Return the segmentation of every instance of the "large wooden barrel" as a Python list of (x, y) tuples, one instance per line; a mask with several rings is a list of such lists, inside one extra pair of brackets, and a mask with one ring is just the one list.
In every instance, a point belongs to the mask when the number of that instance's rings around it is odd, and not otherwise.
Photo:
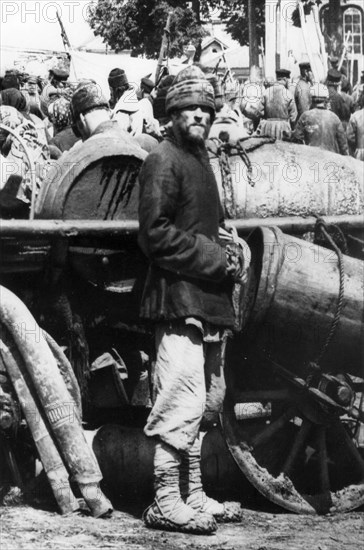
[(82, 219), (116, 220), (137, 219), (138, 188), (136, 179), (142, 162), (147, 154), (131, 137), (129, 142), (121, 135), (116, 138), (114, 132), (97, 134), (81, 144), (77, 144), (66, 154), (62, 155), (58, 161), (54, 162), (44, 181), (37, 201), (36, 210), (37, 217), (43, 219), (67, 219), (71, 220)]
[[(36, 217), (43, 219), (86, 220), (138, 220), (138, 207), (139, 187), (137, 178), (141, 165), (147, 154), (133, 138), (109, 132), (96, 134), (83, 143), (78, 144), (53, 164), (45, 180), (38, 198), (36, 208)], [(96, 240), (90, 238), (78, 239), (76, 243), (69, 239), (69, 262), (75, 271), (94, 286), (128, 297), (134, 288), (137, 274), (143, 277), (145, 269), (145, 261), (135, 242), (135, 238), (131, 239), (126, 237), (122, 240), (114, 238)]]
[[(153, 473), (154, 441), (145, 436), (141, 428), (135, 428), (111, 424), (107, 424), (94, 431), (86, 431), (87, 440), (92, 447), (98, 460), (103, 475), (104, 481), (111, 495), (118, 496), (133, 495), (144, 496), (153, 494)], [(220, 429), (215, 428), (201, 435), (201, 468), (204, 485), (207, 491), (214, 494), (239, 493), (245, 492), (247, 483), (229, 452)]]
[[(247, 239), (252, 252), (252, 263), (251, 272), (242, 307), (244, 312), (245, 324), (244, 331), (250, 357), (271, 360), (293, 371), (300, 372), (302, 368), (319, 357), (331, 328), (337, 309), (340, 291), (340, 282), (338, 258), (336, 252), (284, 234), (278, 228), (257, 228)], [(346, 372), (363, 377), (364, 341), (363, 323), (364, 303), (364, 262), (344, 255), (343, 260), (344, 280), (342, 308), (336, 330), (319, 365), (327, 372)]]
[(142, 429), (112, 424), (106, 424), (95, 431), (85, 433), (88, 440), (96, 456), (108, 491), (111, 496), (118, 497), (126, 494), (140, 497), (152, 494), (153, 490), (153, 471), (154, 441), (144, 435)]
[(233, 218), (265, 218), (283, 216), (344, 215), (364, 213), (364, 163), (348, 156), (344, 156), (313, 147), (280, 141), (255, 147), (255, 143), (258, 139), (250, 138), (249, 143), (245, 141), (252, 168), (251, 180), (249, 184), (247, 165), (239, 155), (230, 156), (229, 161), (231, 176), (231, 189), (223, 189), (221, 168), (218, 157), (211, 153), (210, 159), (220, 190), (221, 198), (224, 205), (229, 201), (229, 207), (225, 209), (227, 216)]

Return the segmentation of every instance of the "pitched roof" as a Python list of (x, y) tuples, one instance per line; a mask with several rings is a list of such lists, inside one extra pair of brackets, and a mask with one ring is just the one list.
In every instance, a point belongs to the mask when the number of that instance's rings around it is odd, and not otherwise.
[(203, 50), (215, 42), (219, 44), (223, 50), (228, 48), (227, 44), (222, 41), (222, 40), (215, 36), (208, 36), (203, 39), (201, 44), (202, 50)]

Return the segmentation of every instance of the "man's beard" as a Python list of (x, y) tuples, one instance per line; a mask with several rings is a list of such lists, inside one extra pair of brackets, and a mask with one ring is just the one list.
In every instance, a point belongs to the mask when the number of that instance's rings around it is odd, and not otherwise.
[(182, 142), (189, 151), (196, 153), (200, 153), (205, 150), (205, 136), (202, 136), (190, 133), (188, 127), (187, 129), (179, 128), (178, 132)]

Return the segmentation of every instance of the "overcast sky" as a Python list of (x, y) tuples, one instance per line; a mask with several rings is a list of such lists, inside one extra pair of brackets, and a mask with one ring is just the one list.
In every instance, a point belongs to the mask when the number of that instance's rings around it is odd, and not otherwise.
[(72, 46), (77, 47), (93, 37), (93, 33), (86, 20), (91, 0), (58, 0), (54, 1), (42, 0), (1, 0), (0, 4), (1, 16), (1, 45), (22, 48), (64, 50), (60, 32), (60, 27), (56, 17), (57, 9), (61, 16), (63, 23)]

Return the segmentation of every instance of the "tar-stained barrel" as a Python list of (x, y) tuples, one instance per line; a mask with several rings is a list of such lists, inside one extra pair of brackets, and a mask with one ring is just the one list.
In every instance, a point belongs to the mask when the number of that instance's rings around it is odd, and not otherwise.
[[(252, 252), (251, 272), (242, 306), (244, 313), (244, 337), (249, 349), (249, 356), (256, 359), (272, 361), (296, 373), (301, 373), (304, 367), (320, 358), (319, 364), (324, 371), (348, 373), (363, 377), (364, 341), (363, 321), (364, 307), (364, 262), (344, 255), (342, 259), (343, 279), (340, 283), (340, 266), (338, 257), (334, 251), (313, 244), (284, 234), (278, 228), (257, 228), (247, 239)], [(337, 313), (340, 319), (325, 352), (322, 353)], [(341, 309), (339, 303), (341, 290), (342, 294)]]
[[(364, 212), (364, 163), (349, 156), (344, 156), (318, 148), (286, 142), (264, 143), (262, 138), (249, 138), (240, 142), (247, 152), (248, 162), (244, 161), (235, 148), (230, 148), (229, 165), (231, 175), (224, 175), (224, 165), (216, 149), (210, 152), (210, 160), (219, 186), (226, 217), (236, 219), (264, 218), (289, 216), (336, 215), (360, 214)], [(247, 170), (250, 165), (251, 171)]]
[(115, 132), (96, 134), (81, 144), (77, 144), (57, 161), (53, 163), (42, 186), (36, 205), (36, 217), (42, 219), (63, 219), (76, 220), (80, 219), (119, 220), (137, 219), (138, 192), (137, 177), (141, 165), (147, 154), (133, 138), (127, 139), (121, 134), (116, 139)]
[[(132, 137), (126, 136), (120, 131), (120, 135), (110, 132), (96, 134), (81, 144), (77, 144), (53, 164), (43, 185), (36, 204), (36, 216), (40, 219), (85, 220), (111, 220), (136, 221), (138, 217), (139, 186), (137, 177), (143, 161), (148, 154)], [(123, 296), (129, 299), (134, 288), (137, 274), (142, 276), (145, 270), (145, 261), (135, 242), (135, 236), (132, 240), (125, 237), (122, 242), (117, 238), (102, 239), (88, 238), (78, 239), (76, 244), (69, 239), (68, 257), (71, 265), (79, 275), (93, 285)], [(128, 303), (128, 309), (134, 308)]]

